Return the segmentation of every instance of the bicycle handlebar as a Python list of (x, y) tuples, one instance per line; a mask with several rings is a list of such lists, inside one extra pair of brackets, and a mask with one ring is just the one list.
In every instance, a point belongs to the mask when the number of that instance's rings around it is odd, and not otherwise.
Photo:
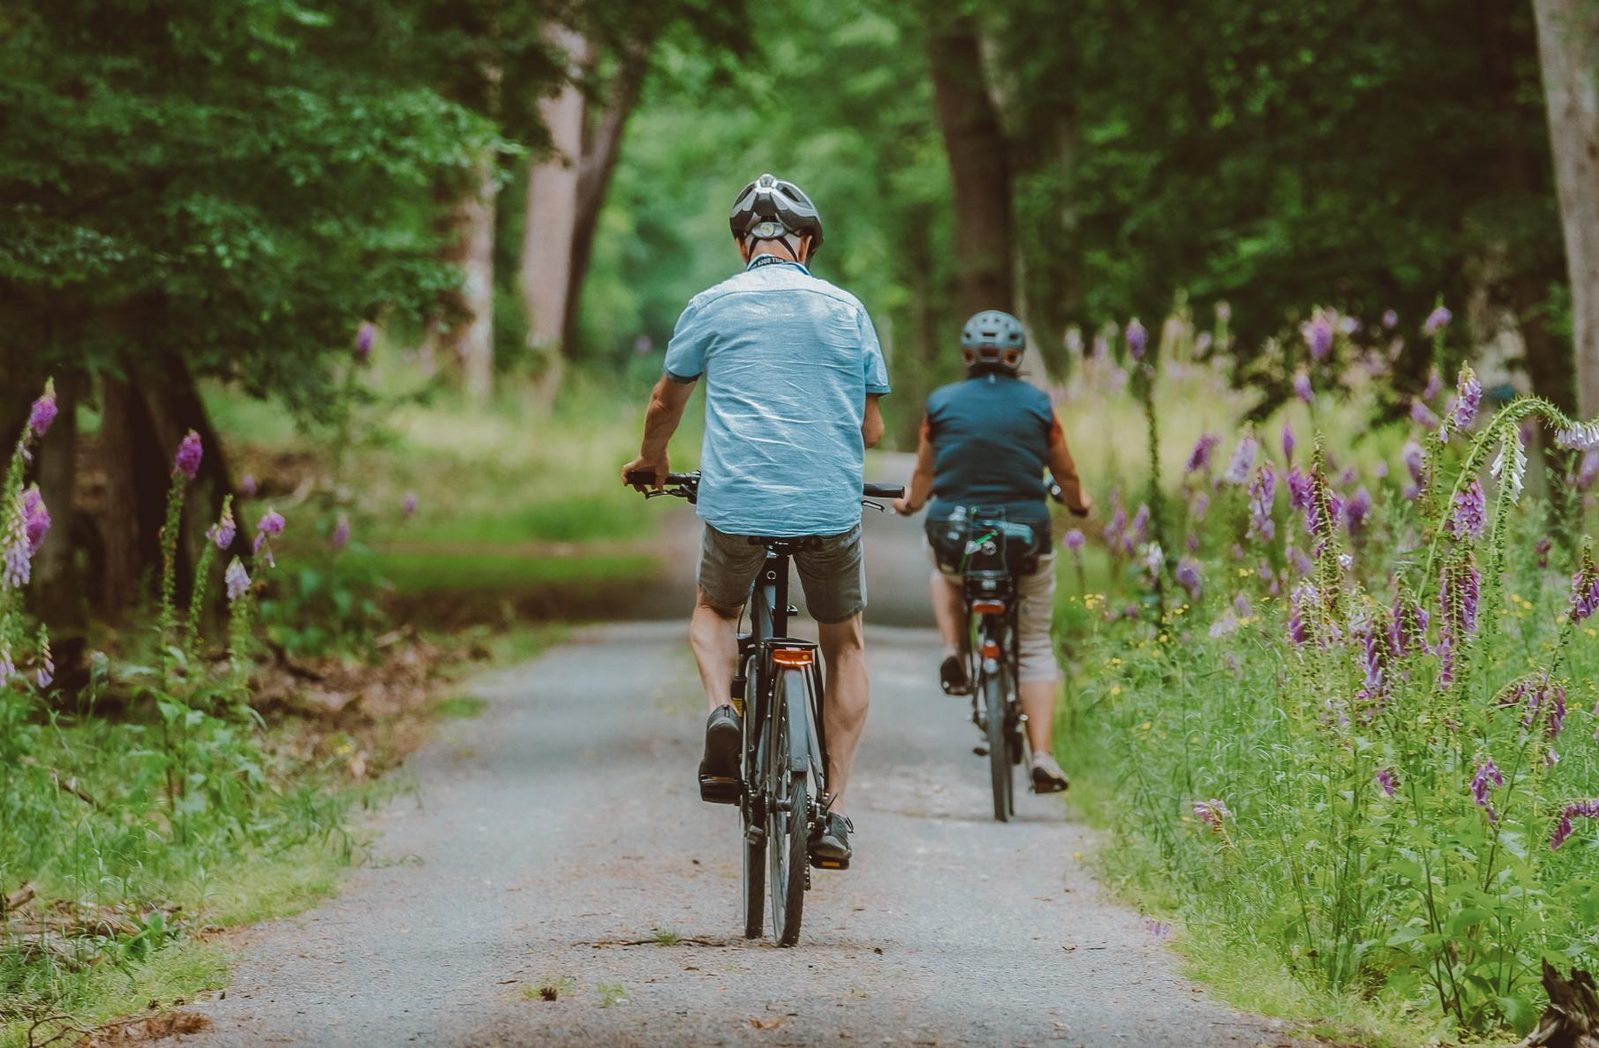
[[(668, 493), (686, 496), (697, 491), (701, 476), (699, 471), (681, 473), (668, 473), (665, 483)], [(869, 498), (898, 498), (904, 495), (904, 486), (866, 483), (863, 486), (863, 496)], [(657, 481), (656, 473), (643, 471), (635, 471), (627, 474), (624, 483), (640, 488), (653, 488)]]

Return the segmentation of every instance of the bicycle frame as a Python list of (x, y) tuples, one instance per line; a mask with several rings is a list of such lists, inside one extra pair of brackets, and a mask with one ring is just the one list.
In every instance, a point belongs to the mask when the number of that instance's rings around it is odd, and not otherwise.
[[(767, 555), (753, 586), (748, 606), (751, 619), (751, 631), (738, 637), (737, 672), (734, 679), (734, 696), (748, 705), (751, 692), (747, 669), (753, 656), (755, 668), (753, 696), (756, 704), (754, 725), (764, 726), (769, 716), (765, 704), (770, 698), (775, 677), (772, 652), (778, 648), (816, 650), (815, 643), (788, 637), (789, 616), (795, 613), (789, 604), (791, 547), (799, 541), (768, 540)], [(808, 671), (811, 681), (811, 706), (809, 713), (817, 745), (808, 754), (800, 748), (805, 737), (800, 733), (791, 733), (793, 771), (804, 770), (808, 763), (813, 771), (819, 797), (825, 797), (828, 761), (825, 723), (822, 714), (823, 685), (818, 656), (813, 656)], [(754, 740), (757, 748), (765, 742), (758, 731)], [(755, 784), (746, 782), (746, 793), (750, 792)]]

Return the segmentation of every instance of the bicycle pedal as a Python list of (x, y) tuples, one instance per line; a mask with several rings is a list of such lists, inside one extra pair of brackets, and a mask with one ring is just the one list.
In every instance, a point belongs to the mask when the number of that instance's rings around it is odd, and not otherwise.
[(708, 803), (727, 804), (737, 804), (742, 796), (742, 781), (736, 778), (703, 776), (699, 778), (701, 800)]
[(811, 866), (817, 869), (828, 870), (849, 870), (850, 863), (849, 859), (835, 859), (812, 856), (810, 862)]

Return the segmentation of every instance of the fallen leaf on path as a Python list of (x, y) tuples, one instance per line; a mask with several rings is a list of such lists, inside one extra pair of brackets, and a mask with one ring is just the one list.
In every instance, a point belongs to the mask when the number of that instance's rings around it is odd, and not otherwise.
[(757, 1018), (753, 1018), (749, 1020), (753, 1027), (764, 1030), (775, 1029), (785, 1021), (786, 1017), (775, 1017), (770, 1019)]

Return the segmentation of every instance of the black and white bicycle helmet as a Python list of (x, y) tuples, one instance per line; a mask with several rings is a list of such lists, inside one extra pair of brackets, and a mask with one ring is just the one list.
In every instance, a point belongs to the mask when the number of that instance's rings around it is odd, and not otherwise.
[(1025, 333), (1020, 321), (1009, 313), (996, 310), (985, 310), (972, 316), (964, 326), (961, 337), (961, 345), (967, 369), (972, 371), (1003, 370), (1013, 374), (1019, 372), (1026, 345)]
[(813, 254), (823, 243), (823, 229), (819, 212), (808, 196), (794, 183), (779, 179), (769, 173), (764, 173), (740, 192), (730, 212), (729, 221), (733, 236), (742, 243), (749, 238), (760, 240), (782, 240), (797, 255), (798, 237), (808, 235), (811, 239), (810, 249)]

